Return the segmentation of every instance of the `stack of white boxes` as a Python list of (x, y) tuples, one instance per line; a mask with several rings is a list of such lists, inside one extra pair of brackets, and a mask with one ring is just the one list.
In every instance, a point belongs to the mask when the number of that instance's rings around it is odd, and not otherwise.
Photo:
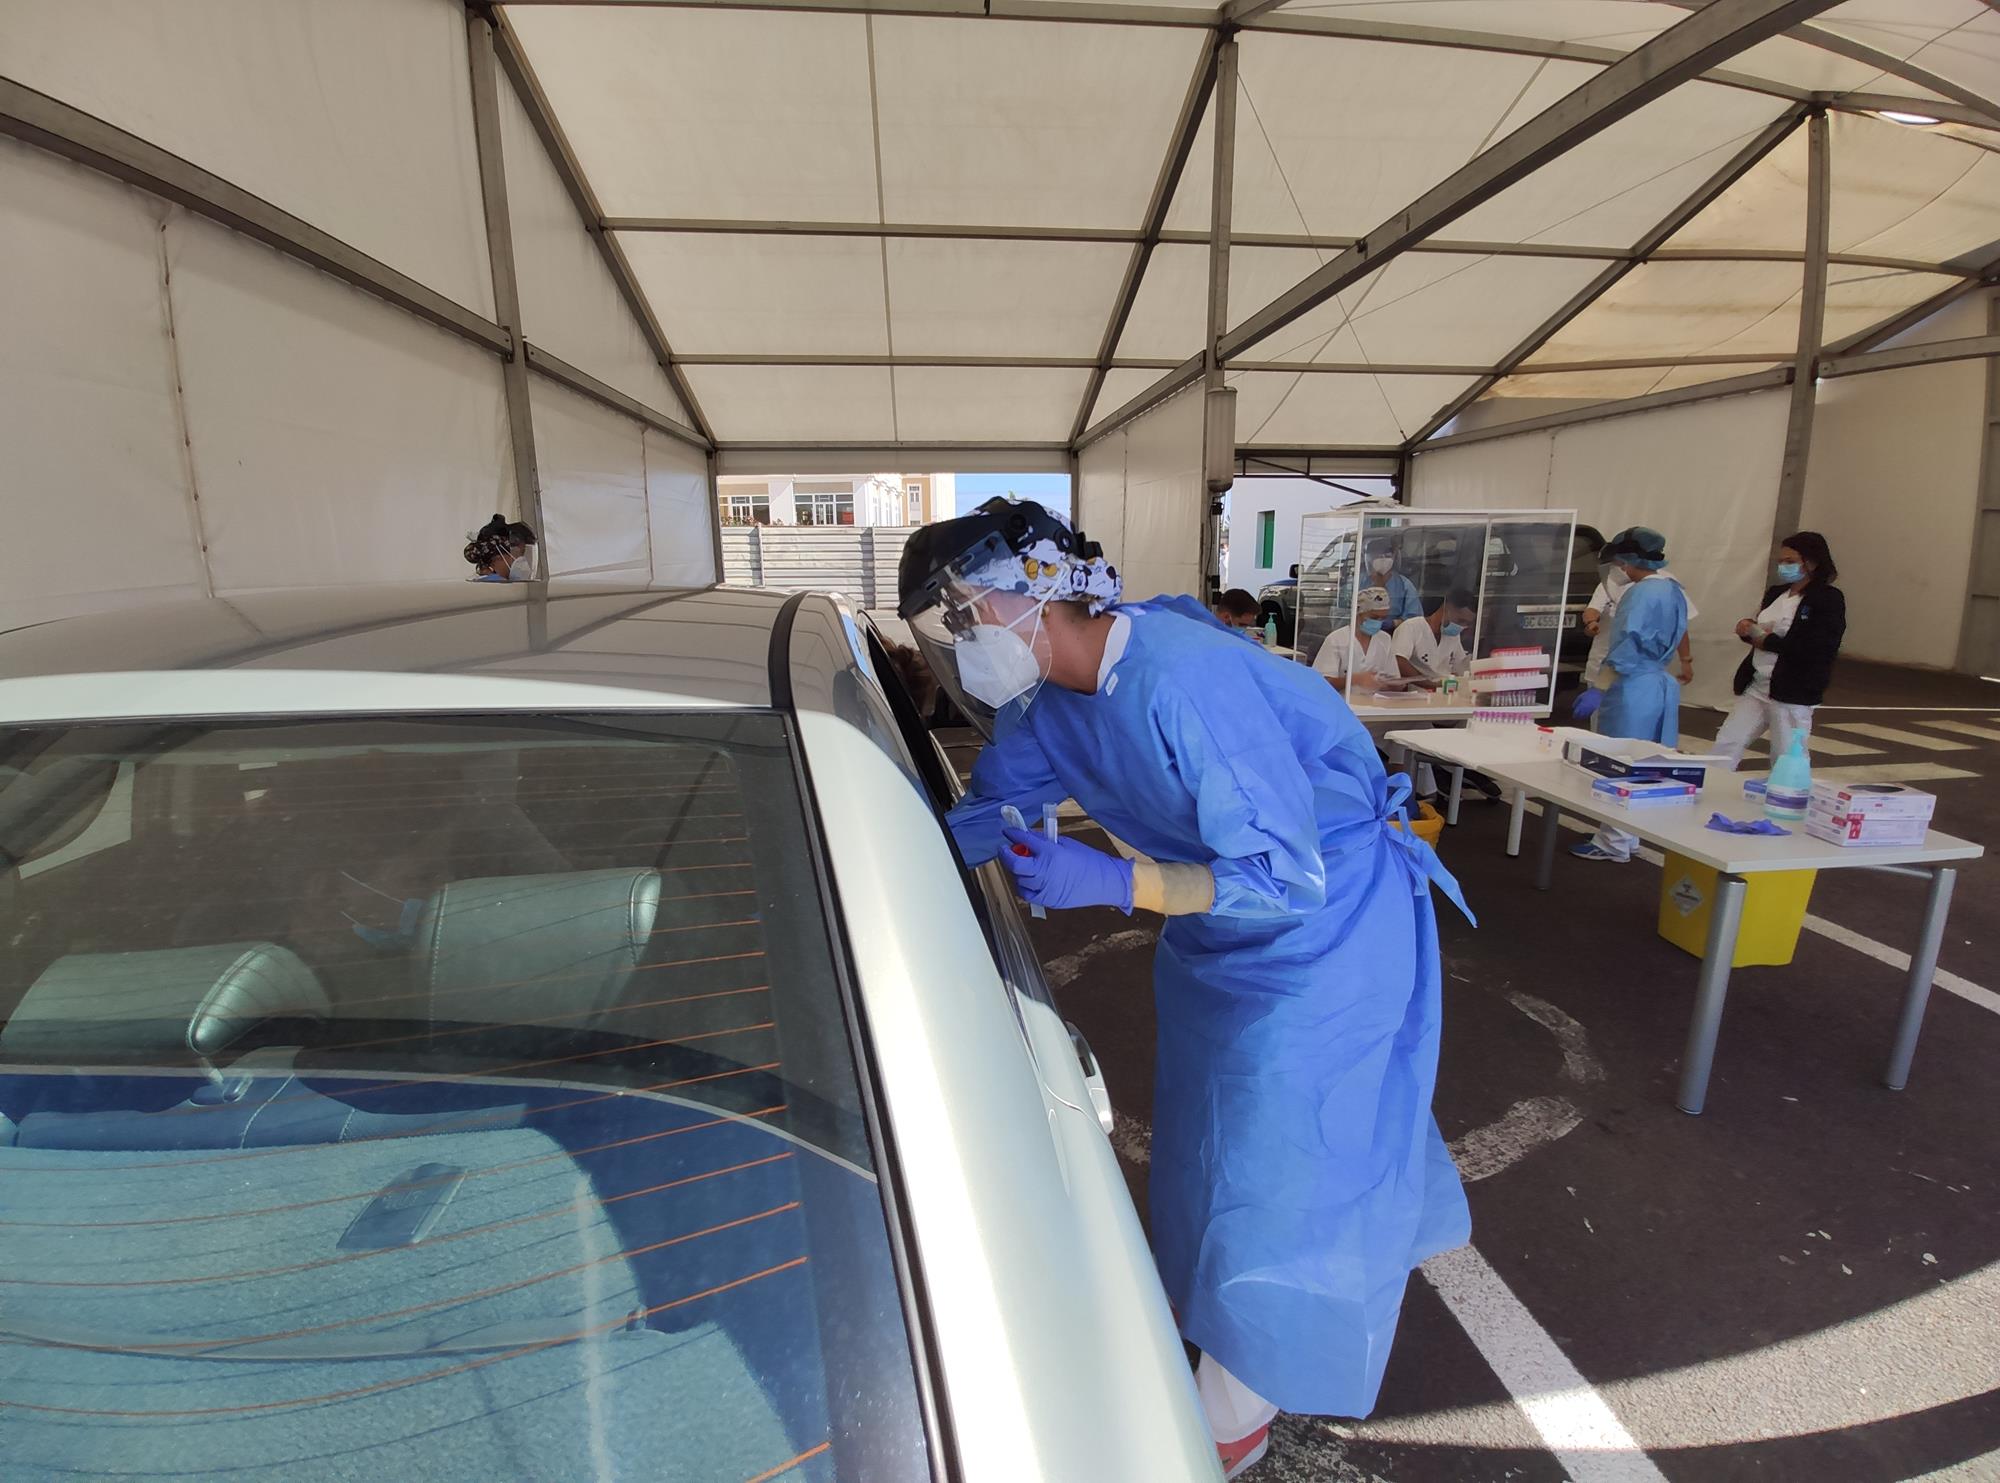
[(1832, 782), (1818, 782), (1813, 786), (1806, 822), (1808, 835), (1843, 846), (1911, 846), (1923, 844), (1936, 804), (1934, 796), (1903, 785), (1889, 783), (1840, 785)]

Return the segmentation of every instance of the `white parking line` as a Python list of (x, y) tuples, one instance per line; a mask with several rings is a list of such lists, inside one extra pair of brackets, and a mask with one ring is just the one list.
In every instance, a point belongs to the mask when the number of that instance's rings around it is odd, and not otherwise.
[[(1808, 751), (1815, 756), (1881, 756), (1881, 748), (1827, 736), (1823, 730), (1814, 732), (1809, 736)], [(1699, 753), (1713, 750), (1714, 739), (1683, 733), (1677, 744), (1681, 750), (1692, 753)], [(1764, 753), (1768, 751), (1767, 739), (1752, 743), (1748, 750), (1754, 753)]]
[(1947, 731), (1988, 741), (2000, 742), (2000, 730), (1960, 721), (1948, 720), (1923, 720), (1918, 723), (1938, 730)]
[(1665, 1479), (1601, 1396), (1588, 1383), (1494, 1269), (1474, 1248), (1467, 1246), (1433, 1258), (1420, 1269), (1575, 1483), (1665, 1483)]
[(1874, 723), (1835, 722), (1828, 725), (1841, 731), (1929, 751), (1948, 751), (1971, 750), (1970, 743), (1951, 740), (1933, 735)]
[(1816, 766), (1811, 770), (1814, 779), (1849, 783), (1870, 782), (1917, 782), (1977, 778), (1981, 774), (1961, 768), (1939, 764), (1912, 762), (1865, 764), (1823, 768)]

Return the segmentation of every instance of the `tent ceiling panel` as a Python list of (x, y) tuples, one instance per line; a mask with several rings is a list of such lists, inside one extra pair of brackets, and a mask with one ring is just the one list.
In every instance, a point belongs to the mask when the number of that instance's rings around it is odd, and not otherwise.
[(642, 291), (655, 310), (677, 354), (886, 354), (889, 348), (883, 299), (882, 244), (868, 238), (639, 232), (618, 234)]
[(607, 215), (764, 220), (880, 220), (870, 107), (867, 21), (859, 15), (637, 7), (524, 6), (507, 12)]
[(1862, 43), (1970, 89), (1988, 99), (2000, 101), (2000, 17), (1978, 0), (1852, 0), (1823, 14), (1816, 23), (1821, 28)]
[(1830, 344), (1886, 321), (1900, 313), (1952, 287), (1959, 279), (1947, 275), (1836, 265), (1829, 269), (1824, 322), (1824, 340)]
[(872, 18), (874, 82), (879, 114), (883, 219), (896, 221), (1138, 227), (1204, 35), (1191, 30), (1027, 23), (968, 25), (959, 20), (879, 16)]
[(1021, 241), (1009, 242), (903, 238), (886, 240), (891, 338), (898, 354), (1094, 356), (1132, 249), (1125, 245)]
[(894, 378), (898, 433), (904, 441), (1060, 441), (1066, 437), (1078, 403), (1085, 390), (1088, 373), (1082, 370), (970, 367), (898, 367)]
[(512, 86), (503, 80), (497, 90), (518, 290), (524, 338), (651, 408), (685, 423), (690, 419), (627, 306), (610, 271), (583, 226), (575, 206)]
[(1791, 356), (1796, 349), (1801, 266), (1790, 262), (1653, 262), (1634, 269), (1550, 339), (1527, 361), (1529, 365), (1651, 356), (1767, 352), (1775, 358)]
[(1775, 362), (1710, 364), (1675, 367), (1617, 367), (1559, 372), (1527, 373), (1503, 378), (1481, 398), (1481, 402), (1528, 398), (1559, 399), (1580, 402), (1622, 399), (1743, 376), (1772, 368)]
[(1831, 182), (1829, 245), (1833, 251), (1860, 252), (1942, 262), (2000, 241), (2000, 155), (1923, 129), (1849, 115), (1836, 115), (1831, 119), (1830, 164)]
[[(1205, 327), (1208, 251), (1203, 245), (1163, 244), (1154, 249), (1115, 354), (1124, 358), (1185, 357), (1200, 347)], [(1248, 265), (1253, 255), (1249, 248), (1231, 251), (1232, 270)], [(1314, 259), (1311, 253), (1302, 253), (1309, 269)], [(1113, 401), (1107, 411), (1123, 404)]]
[(702, 366), (684, 367), (693, 393), (703, 406), (719, 441), (897, 441), (888, 367)]
[(1131, 369), (1113, 369), (1106, 373), (1103, 383), (1086, 423), (1095, 422), (1143, 391), (1158, 378), (1158, 371)]
[(1404, 442), (1434, 412), (1472, 384), (1471, 378), (1424, 375), (1388, 375), (1245, 372), (1230, 376), (1229, 383), (1237, 389), (1237, 440), (1240, 446), (1304, 447), (1309, 446), (1374, 447)]
[(131, 132), (294, 214), (483, 316), (493, 315), (493, 301), (472, 122), (466, 27), (458, 7), (369, 0), (313, 8), (309, 21), (294, 7), (197, 0), (162, 6), (147, 0), (108, 0), (85, 6), (62, 0), (15, 0), (0, 9), (0, 52), (6, 76)]
[[(1499, 137), (1596, 74), (1596, 66), (1516, 56), (1292, 34), (1247, 33), (1239, 38), (1241, 79), (1233, 196), (1233, 226), (1238, 231), (1353, 235), (1368, 232)], [(1191, 162), (1170, 228), (1206, 226), (1210, 152)]]
[(1451, 225), (1451, 235), (1480, 240), (1562, 242), (1602, 246), (1629, 246), (1669, 215), (1790, 104), (1765, 95), (1696, 82), (1682, 86), (1600, 132)]
[(1688, 248), (1804, 251), (1808, 153), (1807, 131), (1796, 129), (1664, 245), (1668, 250)]
[(1285, 7), (1285, 14), (1303, 14), (1368, 22), (1385, 22), (1450, 30), (1467, 30), (1536, 41), (1583, 43), (1625, 51), (1645, 42), (1674, 22), (1676, 15), (1651, 0), (1455, 0), (1309, 0), (1296, 0)]

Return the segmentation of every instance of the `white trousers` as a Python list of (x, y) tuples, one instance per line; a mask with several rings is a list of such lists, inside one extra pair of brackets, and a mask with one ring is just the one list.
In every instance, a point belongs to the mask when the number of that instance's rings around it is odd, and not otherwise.
[(1732, 766), (1739, 766), (1749, 745), (1768, 731), (1771, 736), (1770, 754), (1773, 761), (1789, 751), (1794, 734), (1810, 734), (1814, 707), (1776, 702), (1768, 694), (1751, 687), (1738, 698), (1716, 738), (1713, 751), (1730, 758)]
[(1210, 1355), (1203, 1352), (1196, 1371), (1196, 1383), (1213, 1439), (1222, 1444), (1239, 1442), (1270, 1423), (1277, 1414), (1277, 1408), (1248, 1388)]

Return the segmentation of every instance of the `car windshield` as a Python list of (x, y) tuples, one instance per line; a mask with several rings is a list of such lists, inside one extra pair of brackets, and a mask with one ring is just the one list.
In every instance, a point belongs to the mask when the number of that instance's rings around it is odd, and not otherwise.
[(907, 1328), (833, 946), (784, 722), (766, 713), (635, 719), (472, 717), (120, 724), (0, 729), (0, 1388), (9, 1480), (86, 1476), (323, 1479), (907, 1479), (929, 1476)]

